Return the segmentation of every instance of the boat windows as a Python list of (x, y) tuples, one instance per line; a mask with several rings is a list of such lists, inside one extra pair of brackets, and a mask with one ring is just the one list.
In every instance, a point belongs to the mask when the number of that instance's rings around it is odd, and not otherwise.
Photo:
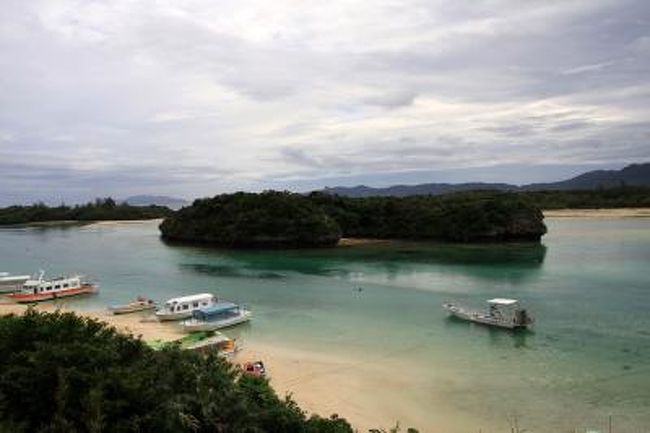
[(56, 285), (55, 284), (54, 289), (59, 289), (62, 287), (60, 285)]
[(189, 309), (189, 305), (187, 304), (183, 304), (182, 306), (183, 310), (187, 310)]
[(69, 284), (68, 283), (64, 283), (63, 286), (63, 288), (68, 288), (69, 286)]
[(191, 305), (193, 305), (193, 308), (197, 308), (199, 307), (199, 303), (197, 302), (195, 302)]

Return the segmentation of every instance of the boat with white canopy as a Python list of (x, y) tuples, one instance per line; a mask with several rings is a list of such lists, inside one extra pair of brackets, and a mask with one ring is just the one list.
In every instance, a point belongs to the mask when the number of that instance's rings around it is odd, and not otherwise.
[(486, 310), (476, 310), (452, 303), (447, 303), (443, 304), (443, 308), (448, 311), (450, 315), (460, 319), (491, 326), (495, 326), (508, 329), (525, 328), (533, 324), (534, 320), (520, 304), (518, 300), (503, 298), (495, 298), (487, 301), (488, 307)]
[(218, 302), (217, 297), (209, 293), (203, 293), (199, 294), (174, 298), (168, 300), (155, 312), (155, 316), (161, 321), (180, 320), (188, 318), (192, 316), (193, 311), (203, 308), (207, 308), (214, 305)]

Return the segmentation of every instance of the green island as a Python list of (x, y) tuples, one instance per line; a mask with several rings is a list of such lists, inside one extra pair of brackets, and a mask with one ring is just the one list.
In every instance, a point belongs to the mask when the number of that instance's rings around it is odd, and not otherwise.
[(289, 396), (282, 399), (277, 396), (266, 379), (242, 374), (240, 370), (217, 355), (205, 355), (170, 346), (156, 352), (138, 338), (120, 333), (102, 322), (72, 313), (55, 312), (49, 313), (29, 309), (22, 315), (0, 315), (0, 432), (79, 433), (113, 432), (200, 433), (216, 432), (303, 433), (353, 433), (347, 420), (334, 415), (326, 419), (316, 415), (307, 416)]
[(335, 245), (341, 237), (389, 239), (438, 240), (458, 242), (527, 240), (537, 242), (546, 231), (541, 211), (524, 197), (513, 193), (487, 192), (463, 193), (435, 196), (347, 198), (315, 192), (308, 195), (287, 192), (267, 191), (259, 194), (247, 193), (224, 194), (209, 198), (196, 200), (191, 206), (182, 209), (167, 217), (160, 226), (162, 237), (168, 240), (206, 243), (227, 247), (323, 247)]
[(0, 225), (8, 225), (65, 221), (89, 221), (112, 220), (140, 220), (162, 218), (169, 215), (173, 212), (166, 207), (153, 205), (149, 206), (132, 206), (125, 203), (117, 203), (109, 197), (73, 207), (64, 205), (52, 207), (39, 203), (28, 206), (12, 206), (0, 209)]

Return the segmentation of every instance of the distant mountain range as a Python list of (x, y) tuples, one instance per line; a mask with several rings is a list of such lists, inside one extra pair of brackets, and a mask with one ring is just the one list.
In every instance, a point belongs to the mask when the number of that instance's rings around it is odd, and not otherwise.
[(522, 191), (559, 190), (588, 190), (602, 188), (609, 188), (621, 186), (650, 186), (650, 163), (628, 165), (620, 170), (602, 170), (590, 171), (570, 179), (551, 183), (538, 183), (523, 185), (516, 185), (504, 183), (461, 183), (457, 184), (443, 183), (429, 183), (413, 185), (398, 185), (382, 188), (375, 188), (362, 185), (351, 187), (341, 187), (325, 188), (323, 192), (351, 197), (388, 196), (437, 195), (446, 193), (479, 190)]
[(152, 195), (135, 195), (137, 196), (132, 196), (125, 199), (123, 201), (130, 205), (135, 206), (147, 206), (152, 205), (165, 206), (171, 209), (176, 210), (180, 208), (189, 204), (190, 203), (186, 200), (178, 198), (166, 196)]

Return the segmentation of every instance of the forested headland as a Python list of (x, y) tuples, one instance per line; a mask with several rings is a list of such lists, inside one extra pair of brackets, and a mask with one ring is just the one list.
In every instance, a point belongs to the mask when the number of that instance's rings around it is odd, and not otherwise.
[(588, 190), (558, 191), (531, 191), (518, 193), (544, 210), (567, 209), (629, 208), (645, 208), (650, 207), (650, 188), (639, 186), (619, 186), (621, 187), (603, 188)]
[(345, 419), (335, 416), (324, 418), (315, 415), (309, 416), (289, 397), (282, 399), (277, 396), (266, 379), (242, 375), (238, 369), (216, 355), (206, 355), (182, 350), (173, 346), (155, 352), (139, 339), (123, 334), (96, 320), (62, 312), (47, 313), (29, 310), (22, 316), (0, 316), (0, 432), (23, 433), (94, 433), (98, 432), (215, 433), (223, 432), (294, 433), (352, 433), (352, 429)]
[(525, 240), (538, 241), (546, 231), (541, 211), (524, 197), (515, 194), (489, 191), (433, 196), (349, 198), (315, 192), (307, 195), (286, 192), (267, 191), (260, 194), (248, 193), (224, 194), (209, 198), (196, 200), (191, 206), (182, 209), (165, 219), (160, 227), (163, 238), (170, 240), (208, 243), (228, 247), (314, 247), (335, 245), (341, 236), (388, 239), (437, 240), (460, 242)]
[(111, 198), (103, 198), (82, 205), (70, 206), (63, 205), (52, 207), (39, 203), (27, 206), (13, 206), (0, 208), (0, 225), (20, 224), (57, 221), (88, 221), (111, 220), (138, 220), (162, 218), (171, 214), (171, 210), (162, 206), (132, 206), (125, 203), (117, 203)]

